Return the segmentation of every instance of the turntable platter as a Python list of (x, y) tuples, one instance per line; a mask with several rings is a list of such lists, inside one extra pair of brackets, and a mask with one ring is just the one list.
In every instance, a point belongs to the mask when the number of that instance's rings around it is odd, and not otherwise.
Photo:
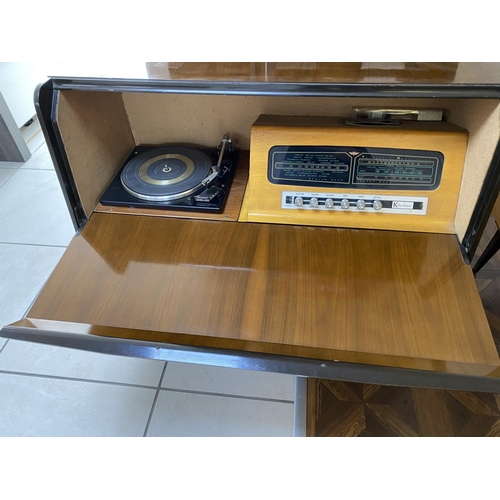
[(204, 153), (196, 149), (173, 146), (171, 147), (154, 148), (139, 154), (133, 158), (127, 163), (122, 171), (120, 179), (125, 190), (132, 195), (140, 199), (159, 202), (174, 200), (188, 196), (196, 192), (202, 187), (201, 183), (210, 173), (212, 163), (209, 157)]

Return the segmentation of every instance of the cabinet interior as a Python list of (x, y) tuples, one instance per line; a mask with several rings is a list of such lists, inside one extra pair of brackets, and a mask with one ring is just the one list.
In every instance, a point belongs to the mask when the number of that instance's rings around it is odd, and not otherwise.
[(500, 101), (490, 99), (423, 99), (311, 97), (271, 96), (248, 96), (130, 92), (110, 92), (63, 90), (58, 92), (55, 120), (86, 216), (90, 217), (98, 205), (100, 196), (119, 170), (134, 147), (139, 145), (186, 144), (209, 148), (216, 147), (225, 133), (229, 134), (236, 148), (243, 150), (249, 150), (251, 126), (260, 115), (336, 116), (349, 117), (353, 107), (361, 106), (415, 108), (442, 108), (447, 110), (447, 121), (466, 129), (470, 133), (455, 219), (455, 233), (461, 242), (464, 236), (500, 136)]

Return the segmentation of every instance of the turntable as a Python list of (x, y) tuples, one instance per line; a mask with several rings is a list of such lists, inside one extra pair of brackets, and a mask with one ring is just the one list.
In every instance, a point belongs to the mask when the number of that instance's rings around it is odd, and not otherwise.
[(153, 208), (166, 208), (197, 211), (222, 211), (230, 187), (238, 157), (229, 137), (225, 134), (217, 150), (209, 150), (183, 146), (172, 145), (161, 147), (150, 147), (140, 146), (136, 147), (104, 193), (100, 201), (102, 205)]

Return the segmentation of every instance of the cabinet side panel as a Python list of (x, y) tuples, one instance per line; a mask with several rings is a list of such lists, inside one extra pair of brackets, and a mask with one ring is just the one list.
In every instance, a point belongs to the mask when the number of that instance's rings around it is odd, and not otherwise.
[(500, 102), (495, 100), (464, 100), (458, 102), (450, 111), (450, 121), (465, 128), (469, 131), (469, 141), (464, 168), (457, 210), (455, 220), (455, 227), (458, 238), (462, 241), (478, 199), (480, 191), (500, 136)]
[(60, 95), (56, 121), (62, 138), (71, 169), (86, 216), (89, 217), (97, 205), (102, 193), (126, 159), (135, 145), (121, 95), (97, 92), (61, 91)]

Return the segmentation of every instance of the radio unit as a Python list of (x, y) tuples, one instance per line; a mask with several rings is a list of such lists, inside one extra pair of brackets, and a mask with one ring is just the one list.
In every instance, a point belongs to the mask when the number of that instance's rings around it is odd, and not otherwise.
[(262, 116), (252, 125), (249, 179), (240, 219), (246, 221), (345, 227), (387, 229), (453, 233), (455, 216), (468, 138), (468, 131), (445, 122), (427, 122), (403, 121), (390, 124), (350, 124), (337, 118), (317, 117)]

